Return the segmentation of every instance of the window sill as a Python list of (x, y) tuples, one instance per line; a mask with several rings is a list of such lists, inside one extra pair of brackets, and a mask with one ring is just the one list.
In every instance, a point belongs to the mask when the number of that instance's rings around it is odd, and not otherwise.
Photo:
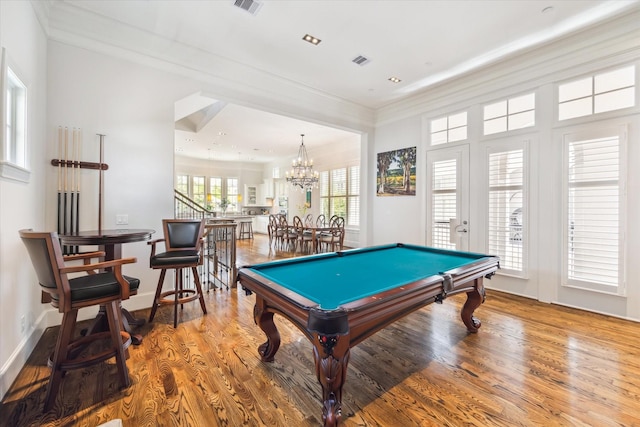
[(30, 170), (16, 165), (10, 162), (2, 161), (0, 164), (0, 177), (22, 182), (28, 183), (30, 180)]

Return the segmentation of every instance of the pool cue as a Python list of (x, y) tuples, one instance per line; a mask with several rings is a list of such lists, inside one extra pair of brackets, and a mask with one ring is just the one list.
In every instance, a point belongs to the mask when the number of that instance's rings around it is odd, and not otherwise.
[(57, 203), (57, 230), (59, 234), (62, 232), (62, 211), (61, 213), (62, 205), (62, 170), (63, 138), (62, 127), (59, 126), (58, 129), (57, 139), (58, 147), (58, 157), (59, 161), (58, 166), (58, 180)]
[[(74, 230), (75, 214), (75, 194), (74, 190), (75, 184), (75, 176), (76, 168), (75, 164), (76, 138), (77, 136), (75, 127), (72, 129), (71, 150), (71, 165), (70, 194), (70, 217), (69, 230), (72, 234)], [(70, 246), (70, 253), (75, 255), (75, 246)]]
[[(68, 141), (68, 129), (69, 128), (65, 127), (64, 134), (64, 140), (65, 144), (64, 151), (65, 158), (64, 167), (64, 204), (63, 202), (64, 209), (63, 234), (67, 235), (68, 213)], [(67, 245), (63, 246), (63, 254), (68, 255)]]
[(98, 218), (98, 230), (101, 234), (102, 224), (102, 219), (103, 197), (103, 178), (104, 170), (103, 172), (104, 150), (104, 134), (98, 134), (99, 138), (100, 163), (99, 164), (99, 195)]
[[(79, 203), (80, 195), (80, 184), (81, 170), (80, 166), (81, 162), (81, 157), (82, 149), (81, 151), (82, 141), (82, 133), (81, 129), (78, 129), (78, 151), (77, 160), (78, 164), (76, 182), (76, 220), (74, 233), (75, 231), (76, 235), (79, 231), (79, 213), (80, 201)], [(79, 246), (77, 246), (75, 251), (79, 252)]]

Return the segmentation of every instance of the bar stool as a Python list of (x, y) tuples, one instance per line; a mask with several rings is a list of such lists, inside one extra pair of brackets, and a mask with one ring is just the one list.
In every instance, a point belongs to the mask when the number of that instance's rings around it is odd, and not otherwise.
[(239, 222), (240, 226), (239, 231), (239, 239), (253, 239), (253, 237), (252, 220), (240, 220)]
[[(202, 244), (205, 220), (175, 219), (163, 219), (164, 238), (147, 242), (151, 246), (150, 265), (151, 269), (160, 269), (161, 271), (150, 315), (149, 322), (153, 321), (158, 307), (162, 305), (172, 305), (174, 309), (173, 327), (177, 328), (177, 308), (185, 303), (199, 299), (203, 314), (207, 314), (205, 302), (197, 268), (203, 263)], [(163, 282), (168, 269), (175, 270), (175, 289), (163, 292)], [(185, 268), (191, 270), (195, 289), (185, 288), (183, 284), (183, 272)], [(164, 241), (165, 252), (156, 254), (156, 244)]]

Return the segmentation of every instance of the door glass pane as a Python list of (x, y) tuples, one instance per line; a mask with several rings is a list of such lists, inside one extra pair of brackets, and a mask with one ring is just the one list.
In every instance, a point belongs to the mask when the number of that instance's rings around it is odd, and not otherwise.
[(619, 185), (619, 139), (615, 137), (571, 142), (568, 148), (568, 188), (567, 211), (567, 266), (568, 280), (608, 285), (617, 287), (619, 283), (618, 273), (620, 266), (619, 250), (620, 241), (619, 206), (620, 202)]
[(489, 214), (488, 245), (487, 250), (491, 254), (500, 256), (501, 268), (520, 272), (523, 270), (524, 202), (523, 149), (493, 153), (489, 154)]
[(432, 188), (432, 240), (431, 245), (438, 248), (451, 249), (456, 249), (455, 244), (450, 243), (450, 219), (457, 218), (457, 161), (453, 159), (433, 163)]

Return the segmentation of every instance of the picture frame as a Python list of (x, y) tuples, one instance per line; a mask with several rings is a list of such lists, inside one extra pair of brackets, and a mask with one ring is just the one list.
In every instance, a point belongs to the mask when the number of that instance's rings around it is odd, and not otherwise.
[(377, 154), (376, 195), (379, 196), (416, 196), (416, 165), (417, 147), (410, 147)]

